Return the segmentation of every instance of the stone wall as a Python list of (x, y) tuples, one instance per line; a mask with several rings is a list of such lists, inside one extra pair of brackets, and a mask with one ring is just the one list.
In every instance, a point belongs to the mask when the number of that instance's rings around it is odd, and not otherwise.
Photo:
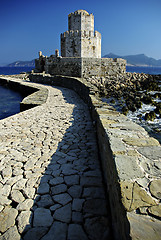
[(115, 238), (119, 240), (124, 239), (161, 239), (161, 222), (157, 219), (161, 218), (160, 210), (161, 206), (160, 202), (161, 196), (159, 188), (161, 181), (161, 175), (160, 156), (161, 148), (159, 142), (155, 139), (150, 137), (143, 128), (129, 120), (123, 115), (119, 113), (113, 108), (96, 97), (97, 89), (85, 80), (81, 79), (68, 77), (37, 74), (32, 74), (30, 77), (31, 81), (66, 87), (72, 89), (78, 93), (89, 106), (94, 121), (95, 121), (97, 129), (98, 141), (104, 176), (109, 197), (112, 215), (112, 221)]
[[(42, 70), (52, 75), (61, 75), (65, 76), (82, 77), (92, 77), (90, 76), (103, 77), (109, 75), (111, 76), (115, 76), (119, 74), (124, 74), (126, 71), (126, 61), (123, 59), (118, 58), (114, 59), (110, 58), (66, 58), (56, 57), (52, 54), (51, 56), (47, 58), (41, 56), (40, 58), (35, 60), (35, 72), (42, 72)], [(41, 63), (44, 62), (43, 64)]]
[(100, 33), (96, 31), (94, 33), (94, 18), (93, 14), (89, 14), (87, 11), (83, 10), (79, 10), (68, 15), (68, 31), (64, 32), (61, 36), (61, 53), (62, 57), (86, 57), (97, 58), (101, 58), (101, 35)]

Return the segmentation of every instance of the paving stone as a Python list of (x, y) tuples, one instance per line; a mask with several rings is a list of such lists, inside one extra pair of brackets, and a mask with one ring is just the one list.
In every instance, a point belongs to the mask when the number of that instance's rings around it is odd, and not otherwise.
[(8, 206), (6, 206), (0, 214), (0, 232), (4, 233), (6, 230), (15, 225), (15, 220), (18, 214), (18, 211), (15, 209)]
[(37, 203), (37, 204), (39, 208), (44, 208), (42, 207), (47, 208), (53, 205), (54, 203), (50, 195), (48, 194), (44, 195), (43, 194), (40, 198), (40, 199)]
[(26, 234), (25, 234), (23, 239), (26, 240), (30, 240), (28, 239), (33, 240), (31, 239), (35, 240), (39, 240), (48, 232), (48, 228), (46, 227), (35, 227), (30, 229), (29, 229)]
[(81, 225), (77, 224), (70, 224), (68, 230), (68, 239), (73, 240), (77, 240), (75, 239), (80, 240), (84, 239), (82, 240), (88, 240), (88, 238), (85, 233)]
[(51, 191), (52, 195), (63, 193), (67, 191), (67, 186), (64, 184), (59, 184), (61, 185), (57, 185), (51, 188)]
[(74, 223), (78, 223), (82, 224), (83, 222), (83, 217), (81, 212), (72, 212), (72, 222)]
[(31, 199), (26, 199), (25, 201), (21, 202), (17, 205), (16, 209), (20, 211), (30, 210), (32, 207), (34, 203), (35, 202)]
[(12, 189), (16, 190), (20, 190), (24, 189), (27, 181), (27, 179), (22, 179), (18, 180), (13, 186)]
[(18, 203), (23, 202), (25, 199), (22, 193), (18, 190), (12, 190), (11, 193), (11, 197), (12, 201), (14, 201)]
[(105, 193), (103, 189), (104, 188), (92, 187), (86, 187), (88, 188), (84, 188), (83, 195), (82, 195), (83, 197), (92, 198), (101, 198), (105, 199)]
[(49, 181), (50, 186), (51, 185), (57, 185), (63, 183), (64, 181), (63, 177), (56, 177), (52, 179)]
[(43, 208), (38, 208), (34, 211), (34, 215), (33, 226), (36, 227), (50, 227), (53, 221), (53, 218), (52, 218), (50, 210)]
[(54, 211), (53, 212), (57, 209), (63, 206), (59, 204), (54, 204), (54, 205), (50, 207), (50, 211)]
[(35, 194), (35, 190), (36, 191), (34, 187), (30, 186), (27, 187), (23, 189), (23, 193), (26, 197), (27, 198), (34, 199)]
[(22, 211), (17, 218), (18, 225), (18, 229), (19, 233), (23, 233), (26, 232), (30, 227), (31, 229), (31, 224), (33, 215), (31, 211)]
[(5, 185), (1, 184), (0, 187), (0, 194), (5, 196), (9, 196), (11, 190), (11, 186), (7, 184)]
[(70, 176), (65, 176), (64, 179), (65, 182), (68, 186), (75, 185), (79, 184), (79, 176), (77, 175), (72, 175)]
[(67, 223), (70, 223), (71, 219), (71, 213), (72, 215), (71, 207), (71, 203), (68, 204), (56, 210), (53, 216), (53, 218), (59, 221)]
[(49, 192), (49, 184), (47, 183), (41, 183), (37, 191), (38, 194), (48, 194)]
[(107, 215), (106, 201), (102, 199), (89, 199), (84, 202), (83, 212), (86, 213), (92, 214), (97, 216), (106, 215)]
[(100, 186), (98, 187), (102, 186), (102, 180), (100, 178), (94, 177), (90, 177), (82, 176), (80, 180), (80, 185), (84, 186), (85, 187), (91, 187), (89, 186), (94, 187)]
[(65, 223), (63, 223), (55, 221), (54, 222), (49, 231), (42, 239), (43, 240), (53, 240), (53, 238), (54, 236), (54, 240), (66, 240), (67, 232), (67, 224)]
[(3, 169), (1, 173), (3, 178), (8, 177), (9, 179), (12, 175), (12, 168), (9, 166), (7, 166), (7, 167)]
[(73, 199), (72, 208), (72, 210), (77, 211), (81, 211), (82, 210), (82, 206), (85, 200), (83, 199)]
[(16, 226), (14, 226), (10, 228), (1, 236), (0, 235), (0, 240), (16, 240), (20, 239), (20, 235), (19, 234)]
[(0, 194), (0, 201), (1, 205), (10, 205), (12, 201), (7, 198), (7, 196), (4, 196)]
[(60, 194), (53, 196), (53, 200), (58, 203), (64, 205), (72, 201), (72, 199), (70, 195), (66, 193), (61, 193), (63, 194)]
[(72, 186), (68, 189), (68, 193), (74, 198), (79, 198), (81, 195), (82, 191), (82, 187), (78, 185), (74, 185)]

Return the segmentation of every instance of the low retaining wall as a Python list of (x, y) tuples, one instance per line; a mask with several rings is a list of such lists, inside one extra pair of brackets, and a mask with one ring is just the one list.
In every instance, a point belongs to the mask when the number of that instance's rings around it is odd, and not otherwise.
[(22, 84), (22, 81), (13, 81), (11, 77), (6, 76), (5, 78), (1, 77), (0, 78), (0, 85), (2, 85), (10, 88), (21, 93), (24, 98), (20, 104), (20, 111), (23, 111), (37, 106), (42, 104), (46, 102), (47, 97), (48, 93), (47, 94), (47, 89), (42, 87), (42, 88), (35, 87), (34, 85), (29, 82), (23, 82)]
[(84, 80), (82, 79), (59, 76), (54, 76), (38, 74), (33, 74), (29, 76), (31, 81), (41, 83), (62, 86), (72, 89), (77, 92), (84, 101), (89, 105), (93, 119), (96, 123), (99, 147), (103, 171), (109, 197), (112, 215), (112, 221), (115, 239), (161, 239), (161, 222), (156, 219), (161, 219), (161, 206), (160, 202), (161, 198), (161, 193), (159, 189), (161, 182), (161, 160), (160, 158), (161, 148), (159, 143), (156, 139), (149, 137), (148, 133), (141, 127), (133, 122), (127, 119), (127, 117), (119, 113), (112, 107), (98, 99), (96, 96), (98, 90)]

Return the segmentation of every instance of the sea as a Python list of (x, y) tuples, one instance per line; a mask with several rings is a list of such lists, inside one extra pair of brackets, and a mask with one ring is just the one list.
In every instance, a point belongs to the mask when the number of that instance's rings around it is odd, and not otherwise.
[[(7, 88), (7, 87), (2, 86), (0, 82), (0, 120), (8, 117), (20, 112), (20, 102), (22, 101), (23, 97), (20, 93)], [(0, 75), (7, 75), (18, 74), (22, 72), (28, 72), (32, 70), (34, 68), (28, 67), (0, 67)]]

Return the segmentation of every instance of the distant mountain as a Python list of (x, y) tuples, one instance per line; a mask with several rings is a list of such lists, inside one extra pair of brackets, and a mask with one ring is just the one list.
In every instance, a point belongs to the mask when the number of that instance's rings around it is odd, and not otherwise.
[(7, 65), (6, 67), (34, 67), (35, 65), (35, 60), (31, 60), (33, 61), (17, 61)]
[(127, 60), (127, 65), (142, 66), (150, 66), (161, 67), (161, 59), (157, 60), (153, 58), (148, 57), (144, 54), (132, 55), (122, 56), (116, 55), (112, 53), (110, 53), (102, 57), (105, 58), (122, 58), (126, 60)]

